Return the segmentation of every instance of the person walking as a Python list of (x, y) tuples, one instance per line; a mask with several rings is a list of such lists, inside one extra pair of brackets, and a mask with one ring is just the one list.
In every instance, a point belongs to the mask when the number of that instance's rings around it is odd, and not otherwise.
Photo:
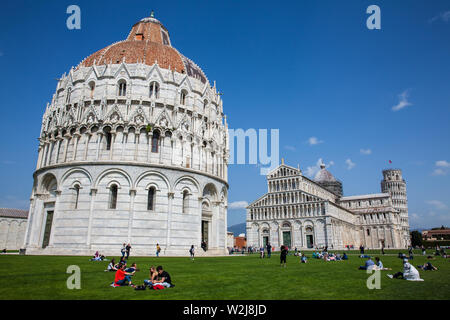
[(126, 245), (124, 242), (121, 250), (122, 257), (124, 260), (125, 256), (126, 250)]
[(156, 249), (156, 256), (159, 257), (159, 253), (161, 252), (161, 248), (157, 242)]
[(189, 251), (190, 255), (192, 261), (194, 262), (194, 256), (195, 252), (194, 245), (191, 245), (191, 247)]
[(271, 247), (270, 243), (267, 243), (266, 247), (267, 251), (267, 257), (270, 258), (271, 258), (272, 246)]
[(128, 260), (130, 253), (131, 248), (131, 244), (129, 242), (128, 245), (126, 247), (126, 259)]
[(286, 267), (286, 263), (288, 251), (285, 245), (283, 245), (281, 246), (280, 261), (280, 266), (283, 267), (283, 266)]

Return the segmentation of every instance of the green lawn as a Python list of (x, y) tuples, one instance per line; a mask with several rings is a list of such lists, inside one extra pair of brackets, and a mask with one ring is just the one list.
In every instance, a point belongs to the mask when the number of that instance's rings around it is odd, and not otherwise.
[[(142, 257), (129, 259), (129, 263), (136, 262), (141, 270), (134, 277), (134, 283), (139, 284), (148, 277), (148, 269), (150, 265), (162, 265), (171, 275), (175, 287), (159, 291), (148, 290), (136, 291), (129, 287), (113, 288), (109, 286), (114, 277), (114, 273), (103, 271), (109, 262), (90, 262), (88, 257), (60, 256), (34, 256), (0, 255), (0, 271), (2, 275), (0, 282), (0, 299), (184, 299), (188, 300), (203, 299), (236, 300), (266, 299), (450, 299), (450, 260), (437, 257), (432, 263), (440, 269), (436, 271), (419, 271), (425, 282), (411, 282), (403, 280), (389, 279), (386, 275), (390, 271), (382, 271), (381, 290), (369, 290), (366, 286), (366, 281), (369, 275), (357, 269), (365, 260), (358, 257), (356, 252), (352, 252), (348, 261), (327, 262), (310, 258), (308, 264), (300, 264), (297, 257), (289, 256), (287, 268), (280, 268), (278, 254), (274, 254), (271, 259), (259, 259), (259, 255), (205, 258), (196, 258), (194, 263), (187, 257), (168, 258)], [(69, 276), (66, 272), (68, 265), (78, 265), (81, 269), (81, 290), (68, 290), (65, 282)], [(395, 272), (402, 270), (402, 261), (396, 257), (396, 251), (381, 258), (386, 267), (391, 267)], [(415, 266), (425, 263), (426, 258), (418, 255), (412, 261)]]

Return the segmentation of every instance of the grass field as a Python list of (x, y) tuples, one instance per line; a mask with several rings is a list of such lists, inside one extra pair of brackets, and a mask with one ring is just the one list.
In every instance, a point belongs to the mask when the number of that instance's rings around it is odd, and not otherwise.
[[(280, 268), (278, 254), (274, 254), (271, 259), (260, 259), (258, 255), (205, 258), (196, 258), (193, 263), (188, 257), (165, 258), (147, 257), (129, 258), (129, 264), (136, 262), (141, 271), (136, 273), (133, 280), (134, 284), (141, 284), (148, 276), (149, 265), (162, 265), (170, 274), (176, 287), (158, 291), (153, 290), (137, 291), (130, 287), (113, 288), (109, 286), (114, 277), (114, 272), (103, 272), (109, 262), (90, 262), (88, 257), (60, 256), (34, 256), (0, 255), (0, 271), (2, 275), (0, 282), (0, 299), (156, 299), (178, 299), (182, 300), (211, 299), (225, 300), (296, 299), (423, 299), (450, 299), (450, 260), (439, 257), (431, 262), (440, 269), (436, 271), (419, 271), (425, 282), (413, 282), (388, 278), (386, 274), (402, 270), (402, 261), (396, 257), (397, 250), (381, 257), (385, 267), (391, 267), (394, 271), (381, 271), (381, 290), (369, 290), (366, 286), (366, 281), (369, 276), (365, 271), (358, 270), (358, 265), (363, 265), (365, 260), (358, 257), (357, 252), (351, 252), (348, 261), (327, 262), (310, 258), (307, 264), (300, 264), (298, 257), (288, 256), (287, 268)], [(65, 282), (69, 276), (66, 272), (68, 265), (78, 265), (81, 270), (81, 290), (68, 290)], [(417, 254), (412, 262), (416, 266), (425, 262), (427, 258)], [(372, 251), (373, 257), (379, 253)]]

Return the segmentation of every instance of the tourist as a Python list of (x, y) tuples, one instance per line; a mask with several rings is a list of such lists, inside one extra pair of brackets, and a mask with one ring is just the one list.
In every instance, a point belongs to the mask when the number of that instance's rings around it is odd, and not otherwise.
[(117, 268), (115, 264), (115, 260), (116, 259), (112, 258), (110, 263), (108, 265), (106, 270), (104, 271), (117, 271)]
[(125, 271), (125, 266), (123, 263), (116, 272), (114, 282), (110, 285), (114, 287), (121, 286), (125, 286), (129, 285), (132, 286), (131, 278), (132, 274)]
[(404, 262), (403, 267), (403, 272), (398, 272), (394, 275), (390, 274), (386, 275), (390, 278), (403, 279), (411, 281), (424, 281), (424, 280), (420, 278), (420, 275), (417, 269), (411, 265), (408, 261), (409, 260), (405, 258), (403, 261)]
[(281, 246), (280, 261), (280, 266), (282, 266), (286, 267), (286, 260), (288, 259), (286, 259), (288, 252), (288, 251), (285, 245), (283, 245)]
[(126, 250), (126, 245), (124, 242), (121, 250), (122, 258), (126, 257), (125, 256)]
[(416, 266), (418, 267), (418, 268), (423, 270), (426, 271), (433, 271), (438, 270), (438, 268), (434, 266), (429, 262), (428, 262), (423, 265)]
[(203, 240), (201, 243), (201, 247), (204, 251), (205, 253), (207, 250), (207, 245), (205, 241)]
[(128, 245), (126, 247), (126, 259), (128, 260), (130, 253), (131, 248), (131, 244), (129, 242)]
[(392, 270), (389, 268), (384, 268), (383, 264), (378, 256), (377, 258), (376, 256), (375, 261), (376, 261), (374, 269), (379, 270)]
[(124, 271), (130, 273), (133, 275), (134, 275), (136, 271), (139, 271), (138, 267), (137, 269), (137, 265), (138, 264), (134, 263), (131, 265), (132, 266), (128, 268)]
[(158, 273), (156, 270), (157, 269), (153, 266), (151, 266), (149, 270), (149, 279), (145, 279), (144, 282), (144, 284), (151, 287), (153, 285), (153, 281), (155, 281), (157, 279)]
[(385, 245), (382, 245), (381, 250), (382, 255), (385, 255), (384, 246)]
[(342, 258), (342, 260), (348, 260), (348, 257), (346, 253), (344, 251)]
[(161, 285), (168, 288), (174, 286), (171, 281), (171, 278), (168, 272), (164, 271), (162, 266), (158, 266), (156, 269), (157, 273), (158, 273), (157, 278), (157, 280), (153, 280), (152, 283), (153, 287), (155, 285)]
[(363, 255), (364, 255), (364, 247), (361, 243), (360, 248), (360, 254)]
[(422, 250), (422, 255), (425, 256), (426, 254), (426, 250), (423, 244), (421, 248)]
[(413, 254), (413, 250), (412, 246), (409, 246), (408, 250), (409, 256), (412, 256)]
[(268, 258), (271, 258), (272, 246), (271, 247), (270, 243), (267, 243), (266, 247), (267, 251)]
[(191, 247), (189, 251), (191, 260), (194, 261), (194, 256), (195, 252), (194, 245), (191, 245)]
[(264, 258), (264, 254), (265, 256), (264, 251), (264, 247), (261, 246), (259, 250), (260, 252), (260, 257), (261, 259)]
[(161, 252), (161, 248), (157, 242), (156, 249), (156, 257), (159, 257), (159, 253)]
[(304, 253), (303, 255), (302, 253), (300, 262), (303, 263), (307, 263), (307, 258)]
[(375, 264), (371, 258), (372, 257), (368, 257), (367, 261), (366, 261), (364, 266), (360, 266), (359, 269), (362, 270), (370, 270), (374, 269), (375, 265)]

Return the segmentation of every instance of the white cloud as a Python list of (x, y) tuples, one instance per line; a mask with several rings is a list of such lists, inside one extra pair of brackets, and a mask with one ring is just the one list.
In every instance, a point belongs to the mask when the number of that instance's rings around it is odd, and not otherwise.
[(315, 145), (325, 142), (322, 140), (320, 140), (316, 137), (310, 137), (307, 142), (307, 143), (311, 145)]
[(316, 173), (320, 170), (320, 166), (323, 164), (325, 164), (325, 168), (329, 168), (331, 166), (335, 164), (333, 163), (335, 162), (331, 161), (327, 164), (324, 163), (322, 159), (323, 158), (319, 158), (314, 166), (310, 166), (306, 168), (305, 174), (310, 177), (314, 177)]
[(440, 227), (441, 225), (448, 226), (450, 223), (450, 212), (445, 212), (441, 214), (437, 214), (437, 213), (433, 211), (429, 211), (425, 213), (410, 213), (409, 215), (410, 219), (410, 223), (411, 229), (419, 228), (423, 228), (428, 229), (426, 228)]
[(450, 11), (445, 11), (440, 13), (429, 20), (429, 23), (432, 23), (438, 20), (442, 20), (444, 22), (449, 22), (450, 20)]
[(284, 148), (291, 151), (296, 151), (296, 148), (295, 147), (290, 145), (286, 145)]
[(228, 209), (232, 210), (235, 209), (244, 209), (249, 205), (247, 201), (236, 201), (228, 204)]
[(434, 170), (432, 174), (433, 175), (438, 176), (442, 176), (447, 174), (447, 172), (439, 168), (438, 168)]
[(399, 103), (396, 105), (392, 107), (392, 111), (398, 111), (408, 106), (409, 106), (413, 105), (408, 101), (409, 94), (409, 90), (405, 90), (405, 91), (398, 95), (399, 99)]
[(441, 161), (436, 161), (435, 165), (438, 167), (441, 167), (450, 168), (450, 162), (448, 162), (444, 160), (439, 160)]
[(357, 165), (353, 162), (351, 162), (353, 161), (349, 158), (345, 160), (345, 162), (347, 165), (347, 169), (350, 170)]
[(360, 149), (360, 153), (364, 155), (370, 155), (372, 152), (372, 150), (370, 149)]
[(438, 200), (428, 200), (430, 201), (425, 201), (429, 204), (433, 206), (437, 209), (439, 210), (443, 210), (448, 208), (447, 205), (442, 202)]
[(449, 170), (450, 166), (450, 162), (449, 162), (445, 160), (438, 160), (440, 161), (436, 161), (435, 164), (436, 167), (432, 173), (432, 175), (438, 176), (442, 176), (447, 174)]

